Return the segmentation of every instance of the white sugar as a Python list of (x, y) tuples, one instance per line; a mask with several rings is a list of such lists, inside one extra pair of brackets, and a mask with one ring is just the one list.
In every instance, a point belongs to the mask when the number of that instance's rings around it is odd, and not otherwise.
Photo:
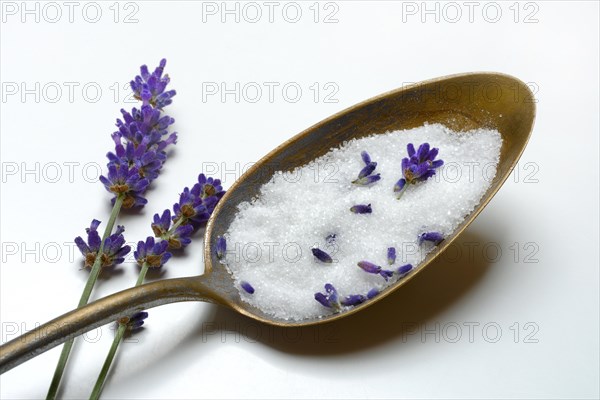
[[(366, 295), (371, 288), (382, 289), (396, 281), (396, 276), (387, 282), (379, 275), (367, 273), (356, 265), (364, 259), (387, 269), (387, 247), (395, 247), (397, 252), (395, 267), (409, 263), (416, 268), (433, 246), (429, 241), (419, 246), (418, 237), (421, 233), (435, 231), (448, 237), (478, 204), (496, 173), (502, 139), (498, 131), (482, 129), (458, 133), (438, 124), (408, 130), (391, 132), (350, 141), (312, 162), (291, 172), (275, 174), (271, 181), (260, 187), (260, 196), (251, 202), (242, 203), (226, 234), (227, 250), (225, 261), (236, 282), (243, 300), (278, 318), (296, 320), (323, 316), (335, 312), (314, 300), (315, 292), (324, 292), (324, 283), (331, 283), (342, 297), (352, 294)], [(407, 188), (399, 200), (393, 191), (394, 184), (402, 177), (401, 160), (407, 156), (406, 144), (413, 143), (416, 147), (425, 142), (439, 149), (438, 159), (444, 160), (444, 164), (432, 178)], [(365, 164), (359, 154), (365, 150), (377, 164), (375, 173), (381, 173), (381, 180), (366, 188), (351, 184)], [(335, 260), (331, 265), (318, 261), (310, 250), (315, 246), (327, 252)], [(354, 214), (348, 210), (356, 204), (372, 204), (372, 214)], [(256, 291), (250, 295), (239, 286), (244, 281), (250, 283)], [(326, 236), (336, 234), (334, 243), (328, 245)]]

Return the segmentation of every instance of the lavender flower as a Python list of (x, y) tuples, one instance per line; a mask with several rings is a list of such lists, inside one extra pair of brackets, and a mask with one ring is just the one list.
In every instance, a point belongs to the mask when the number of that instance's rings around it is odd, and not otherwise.
[(352, 184), (363, 186), (367, 186), (379, 180), (380, 180), (380, 174), (372, 175), (376, 168), (377, 163), (372, 161), (369, 155), (366, 151), (361, 152), (361, 157), (365, 165), (360, 171), (356, 180), (352, 181)]
[(138, 241), (137, 249), (134, 253), (134, 256), (139, 265), (147, 264), (150, 268), (157, 268), (161, 267), (172, 257), (171, 253), (167, 251), (168, 245), (167, 241), (161, 241), (155, 242), (154, 237), (147, 237), (146, 241)]
[(393, 247), (389, 247), (387, 251), (387, 260), (389, 265), (393, 265), (395, 263), (396, 259), (396, 249)]
[(438, 154), (438, 149), (434, 148), (430, 149), (430, 145), (426, 143), (421, 144), (416, 152), (413, 143), (407, 145), (408, 158), (403, 158), (401, 165), (403, 176), (394, 186), (394, 192), (398, 194), (399, 199), (405, 189), (407, 184), (415, 184), (426, 180), (434, 175), (436, 169), (443, 165), (443, 160), (434, 160)]
[[(142, 195), (150, 183), (147, 179), (141, 177), (136, 167), (130, 167), (125, 163), (122, 162), (118, 164), (108, 164), (108, 177), (100, 176), (100, 180), (104, 185), (106, 190), (117, 195), (124, 195), (123, 207), (128, 208), (145, 205), (147, 201)], [(115, 201), (116, 196), (112, 201)]]
[(402, 277), (404, 275), (405, 275), (413, 269), (413, 267), (411, 264), (407, 264), (402, 266), (401, 265), (398, 269), (397, 267), (396, 273)]
[(360, 295), (350, 295), (346, 297), (341, 301), (341, 305), (348, 306), (355, 306), (360, 304), (367, 300), (366, 296)]
[(151, 104), (159, 109), (160, 109), (172, 102), (171, 98), (176, 94), (175, 90), (165, 91), (170, 79), (168, 75), (162, 75), (166, 64), (166, 59), (162, 59), (159, 64), (159, 65), (152, 74), (150, 74), (147, 66), (143, 65), (140, 69), (141, 74), (135, 77), (130, 84), (136, 98), (143, 101), (146, 104)]
[[(130, 246), (124, 245), (125, 241), (123, 234), (124, 228), (118, 225), (116, 231), (106, 239), (101, 257), (101, 267), (112, 267), (117, 265), (123, 263), (125, 257), (130, 251)], [(94, 219), (89, 228), (86, 228), (88, 239), (87, 243), (80, 237), (75, 238), (75, 243), (85, 258), (84, 267), (92, 267), (98, 255), (102, 241), (97, 231), (100, 221)]]
[(143, 101), (141, 109), (134, 108), (129, 112), (121, 110), (123, 120), (117, 119), (118, 130), (112, 134), (112, 138), (115, 143), (115, 151), (107, 154), (109, 160), (108, 167), (108, 176), (99, 178), (108, 190), (116, 195), (125, 194), (123, 208), (128, 208), (146, 205), (146, 199), (142, 196), (150, 183), (157, 178), (167, 157), (165, 150), (170, 144), (175, 144), (177, 139), (177, 133), (168, 133), (169, 126), (174, 123), (174, 119), (161, 113), (162, 108), (170, 103), (175, 91), (164, 91), (170, 79), (166, 76), (161, 76), (167, 60), (163, 59), (152, 75), (145, 66), (141, 66), (141, 76), (137, 76), (131, 84), (135, 97)]
[(418, 240), (419, 245), (422, 245), (424, 241), (428, 241), (434, 243), (434, 245), (438, 245), (444, 238), (442, 234), (438, 232), (426, 232), (419, 235)]
[(324, 263), (332, 263), (333, 261), (332, 257), (324, 251), (318, 248), (312, 248), (311, 250), (315, 258)]
[(207, 178), (204, 174), (200, 174), (198, 181), (190, 190), (187, 186), (180, 195), (179, 200), (173, 207), (173, 213), (169, 210), (164, 210), (161, 215), (155, 213), (151, 227), (155, 236), (168, 242), (169, 248), (174, 249), (185, 248), (191, 241), (191, 235), (204, 223), (208, 220), (214, 210), (215, 206), (225, 193), (221, 185), (220, 179)]
[(131, 332), (131, 331), (135, 331), (141, 328), (144, 324), (144, 320), (148, 317), (148, 313), (144, 311), (134, 313), (131, 317), (123, 317), (118, 320), (116, 324), (124, 324), (127, 326), (127, 330)]
[(166, 236), (166, 240), (169, 244), (169, 248), (174, 249), (180, 249), (185, 247), (191, 243), (191, 236), (194, 232), (194, 227), (188, 224), (179, 226), (172, 232)]
[(252, 285), (245, 281), (242, 281), (240, 284), (243, 290), (250, 294), (254, 294), (255, 290)]
[(225, 256), (227, 247), (226, 243), (226, 239), (222, 236), (218, 236), (216, 243), (216, 255), (218, 259), (223, 259)]
[(375, 288), (373, 288), (366, 294), (367, 299), (371, 299), (378, 295), (379, 294), (379, 290)]
[(357, 214), (368, 214), (372, 213), (372, 209), (371, 204), (367, 204), (369, 205), (355, 205), (350, 208), (350, 211)]
[(385, 270), (378, 266), (370, 262), (366, 261), (360, 261), (357, 265), (366, 272), (373, 274), (378, 274), (382, 276), (386, 281), (392, 276), (393, 276), (393, 271)]
[(334, 309), (335, 310), (340, 310), (340, 302), (338, 296), (337, 290), (328, 282), (325, 286), (325, 293), (315, 293), (314, 298), (321, 304), (325, 307)]

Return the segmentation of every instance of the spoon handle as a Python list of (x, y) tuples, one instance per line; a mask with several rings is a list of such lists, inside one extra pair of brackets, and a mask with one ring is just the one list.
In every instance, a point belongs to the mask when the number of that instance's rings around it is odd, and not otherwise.
[(216, 303), (227, 304), (221, 295), (207, 284), (206, 276), (201, 277), (168, 279), (146, 284), (116, 293), (64, 314), (37, 328), (0, 346), (0, 374), (5, 372), (38, 355), (72, 338), (98, 327), (114, 321), (121, 317), (129, 315), (137, 311), (175, 302), (190, 301), (206, 301)]

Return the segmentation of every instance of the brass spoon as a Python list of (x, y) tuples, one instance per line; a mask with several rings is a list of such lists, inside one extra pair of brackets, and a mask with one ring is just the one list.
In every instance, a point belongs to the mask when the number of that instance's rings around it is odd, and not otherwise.
[(389, 287), (376, 297), (347, 311), (321, 318), (298, 321), (286, 321), (269, 316), (241, 300), (231, 276), (216, 258), (213, 248), (217, 237), (226, 231), (234, 216), (237, 204), (255, 197), (259, 188), (278, 170), (290, 170), (307, 163), (347, 140), (393, 130), (413, 128), (427, 123), (441, 123), (456, 131), (463, 131), (483, 127), (496, 129), (502, 134), (503, 142), (497, 174), (478, 206), (451, 235), (438, 246), (437, 251), (431, 252), (422, 263), (423, 268), (434, 259), (469, 225), (488, 203), (512, 171), (527, 144), (533, 126), (535, 114), (535, 99), (526, 84), (511, 76), (495, 73), (469, 73), (434, 79), (386, 93), (357, 104), (320, 122), (282, 144), (264, 157), (233, 184), (216, 208), (206, 227), (205, 240), (205, 270), (202, 276), (163, 280), (118, 292), (63, 315), (11, 341), (0, 347), (0, 374), (74, 337), (137, 311), (180, 301), (207, 301), (223, 305), (260, 322), (283, 327), (294, 327), (325, 323), (345, 317), (362, 310), (398, 289), (423, 269), (418, 268), (406, 278)]

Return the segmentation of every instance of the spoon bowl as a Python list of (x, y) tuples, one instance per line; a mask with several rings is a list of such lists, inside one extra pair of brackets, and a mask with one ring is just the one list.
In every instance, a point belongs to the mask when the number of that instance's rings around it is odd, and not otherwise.
[[(512, 171), (527, 144), (535, 119), (535, 100), (527, 85), (514, 77), (496, 73), (469, 73), (434, 79), (385, 93), (348, 108), (316, 124), (280, 145), (255, 164), (233, 184), (218, 204), (206, 226), (204, 258), (205, 266), (204, 274), (196, 277), (169, 279), (146, 284), (111, 295), (63, 315), (0, 347), (0, 374), (69, 339), (139, 310), (179, 301), (207, 301), (223, 305), (260, 322), (283, 327), (296, 327), (324, 323), (348, 316), (366, 308), (393, 292), (413, 278), (452, 243), (455, 238), (472, 222), (496, 193)], [(458, 228), (430, 253), (417, 268), (406, 277), (382, 291), (379, 295), (347, 311), (323, 317), (298, 321), (278, 319), (242, 301), (230, 274), (217, 258), (214, 249), (216, 238), (226, 232), (235, 215), (238, 205), (257, 196), (261, 185), (269, 181), (275, 171), (290, 171), (311, 161), (348, 140), (395, 130), (415, 128), (426, 123), (440, 123), (458, 132), (481, 128), (497, 129), (503, 138), (497, 173), (476, 209), (467, 216)]]

